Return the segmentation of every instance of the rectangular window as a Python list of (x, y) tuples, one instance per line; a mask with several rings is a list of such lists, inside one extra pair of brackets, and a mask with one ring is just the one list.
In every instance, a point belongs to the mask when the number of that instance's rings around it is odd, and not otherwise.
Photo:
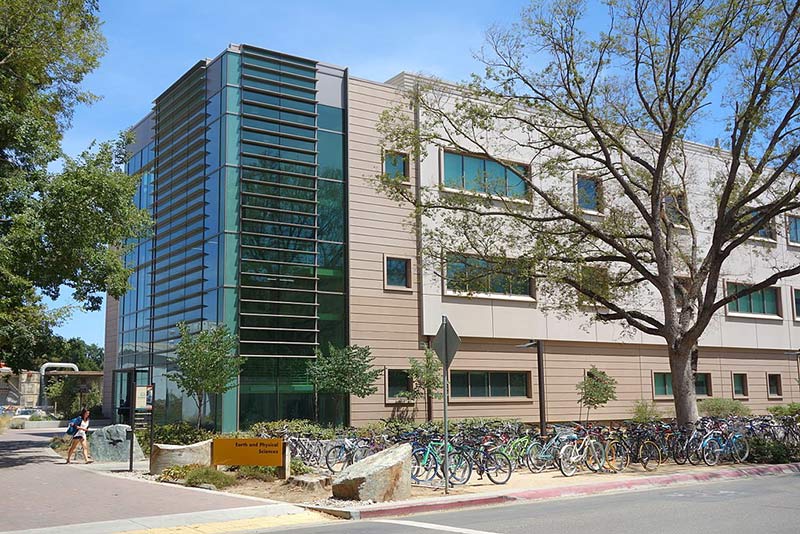
[(782, 397), (782, 378), (780, 374), (767, 374), (768, 390), (768, 397)]
[(665, 215), (670, 224), (682, 226), (686, 224), (687, 220), (686, 218), (687, 208), (686, 198), (684, 194), (680, 192), (665, 195), (663, 202)]
[[(757, 238), (771, 240), (775, 240), (776, 236), (776, 233), (774, 225), (772, 221), (768, 221), (759, 227), (753, 235), (754, 238)], [(757, 209), (752, 209), (749, 214), (754, 218), (760, 217), (759, 210)]]
[(673, 396), (672, 386), (671, 373), (663, 373), (657, 372), (653, 374), (653, 388), (655, 396)]
[(795, 320), (800, 320), (800, 289), (793, 289), (794, 316)]
[[(768, 287), (741, 297), (734, 301), (728, 303), (728, 312), (780, 316), (780, 296), (778, 287)], [(733, 295), (747, 289), (748, 285), (729, 282), (727, 284), (727, 295)]]
[(790, 243), (800, 245), (800, 216), (793, 216), (789, 215), (787, 219), (788, 233), (788, 239)]
[(389, 369), (387, 372), (387, 396), (390, 398), (398, 398), (400, 393), (411, 391), (413, 387), (410, 380), (409, 374), (407, 370)]
[(498, 372), (476, 371), (451, 371), (450, 376), (450, 396), (456, 398), (478, 398), (529, 397), (528, 378), (529, 372)]
[(528, 175), (529, 170), (527, 166), (519, 164), (504, 165), (485, 157), (449, 152), (444, 153), (444, 171), (443, 182), (446, 187), (512, 198), (524, 198), (527, 194), (527, 184), (525, 179)]
[(601, 182), (596, 178), (584, 176), (578, 176), (576, 184), (576, 197), (577, 206), (583, 211), (602, 212), (602, 195)]
[(733, 383), (733, 389), (734, 397), (748, 397), (748, 392), (747, 375), (743, 373), (733, 373), (732, 377)]
[(695, 376), (695, 389), (696, 395), (701, 396), (712, 396), (711, 383), (711, 379), (710, 374), (706, 373), (697, 373)]
[(531, 278), (525, 271), (524, 267), (519, 261), (499, 259), (495, 262), (490, 262), (484, 259), (458, 254), (447, 254), (446, 287), (448, 291), (466, 293), (479, 293), (534, 297), (534, 290)]
[(395, 179), (402, 178), (404, 182), (409, 176), (408, 154), (387, 151), (384, 154), (384, 173), (390, 177)]
[(411, 289), (411, 260), (407, 258), (402, 258), (386, 257), (385, 264), (385, 272), (386, 288), (390, 289), (394, 288)]

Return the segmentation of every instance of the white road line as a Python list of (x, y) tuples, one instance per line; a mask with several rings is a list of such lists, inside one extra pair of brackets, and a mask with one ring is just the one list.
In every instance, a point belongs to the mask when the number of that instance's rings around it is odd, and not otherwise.
[(462, 534), (496, 534), (489, 532), (457, 527), (412, 521), (398, 520), (372, 520), (372, 522), (387, 523), (432, 530)]

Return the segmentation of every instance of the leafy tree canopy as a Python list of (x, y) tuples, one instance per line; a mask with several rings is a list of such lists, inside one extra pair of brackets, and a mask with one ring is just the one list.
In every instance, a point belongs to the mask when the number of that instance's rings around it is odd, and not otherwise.
[(121, 166), (127, 156), (124, 149), (129, 138), (95, 144), (77, 157), (67, 157), (59, 147), (77, 104), (89, 104), (97, 98), (80, 87), (85, 76), (97, 67), (105, 49), (96, 0), (4, 0), (0, 5), (0, 358), (16, 370), (32, 366), (51, 327), (64, 319), (68, 310), (48, 311), (40, 296), (56, 299), (65, 285), (72, 290), (75, 300), (88, 310), (99, 309), (104, 291), (117, 298), (127, 290), (129, 272), (120, 258), (133, 239), (145, 235), (150, 218), (132, 203), (138, 180), (125, 174)]

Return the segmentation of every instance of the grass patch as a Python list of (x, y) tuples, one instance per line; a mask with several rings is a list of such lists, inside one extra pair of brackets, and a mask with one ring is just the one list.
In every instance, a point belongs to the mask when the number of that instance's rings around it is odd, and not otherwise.
[(219, 471), (214, 467), (204, 466), (200, 466), (190, 471), (186, 477), (186, 486), (196, 487), (205, 484), (210, 484), (219, 489), (227, 488), (237, 483), (236, 477), (225, 472)]
[(271, 482), (276, 480), (278, 476), (278, 468), (270, 466), (240, 466), (236, 472), (236, 476), (238, 479), (249, 480), (257, 480), (267, 482)]
[(203, 467), (201, 464), (190, 464), (188, 465), (179, 465), (167, 467), (157, 476), (157, 480), (163, 482), (176, 482), (180, 480), (185, 480), (191, 471)]

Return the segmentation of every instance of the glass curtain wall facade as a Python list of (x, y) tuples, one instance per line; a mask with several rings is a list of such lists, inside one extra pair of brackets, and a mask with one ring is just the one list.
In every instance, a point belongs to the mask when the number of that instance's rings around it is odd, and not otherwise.
[(260, 421), (287, 418), (306, 418), (334, 422), (329, 399), (318, 398), (305, 370), (317, 347), (346, 344), (345, 109), (346, 70), (245, 45), (230, 48), (214, 60), (199, 62), (155, 101), (151, 168), (153, 193), (150, 208), (156, 222), (147, 274), (139, 262), (135, 276), (150, 277), (149, 299), (127, 303), (133, 292), (123, 297), (122, 320), (134, 313), (148, 323), (149, 344), (143, 355), (151, 358), (156, 386), (156, 423), (196, 418), (196, 408), (163, 375), (174, 367), (177, 324), (182, 321), (197, 329), (224, 323), (240, 337), (240, 353), (247, 358), (237, 386), (219, 399), (209, 399), (209, 414), (225, 432)]

